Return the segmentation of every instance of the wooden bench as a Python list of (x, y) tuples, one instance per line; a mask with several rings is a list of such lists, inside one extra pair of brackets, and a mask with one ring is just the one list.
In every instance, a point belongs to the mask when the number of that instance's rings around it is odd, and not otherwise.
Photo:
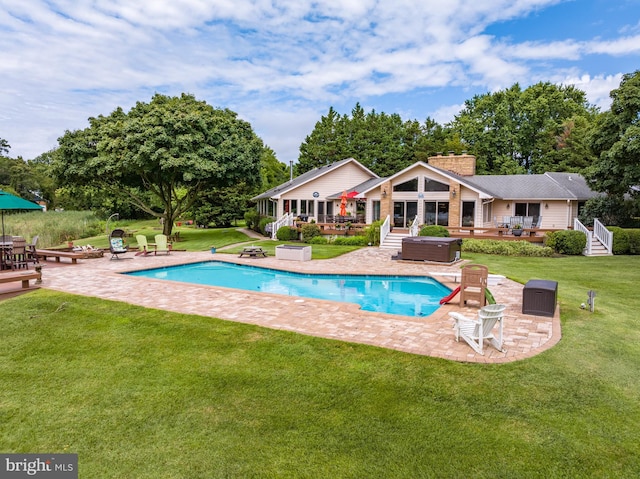
[(22, 281), (22, 288), (26, 289), (29, 288), (29, 280), (34, 279), (41, 282), (41, 272), (32, 271), (18, 272), (13, 272), (4, 272), (0, 273), (0, 283), (5, 283), (17, 281)]
[(266, 252), (260, 247), (244, 247), (242, 252), (240, 253), (239, 257), (243, 257), (245, 255), (255, 258), (261, 255), (265, 258), (267, 256)]
[(41, 250), (37, 249), (36, 252), (36, 256), (46, 261), (48, 257), (55, 258), (55, 262), (60, 262), (62, 258), (69, 258), (73, 264), (77, 264), (77, 259), (82, 259), (86, 256), (81, 252), (62, 251), (52, 250)]

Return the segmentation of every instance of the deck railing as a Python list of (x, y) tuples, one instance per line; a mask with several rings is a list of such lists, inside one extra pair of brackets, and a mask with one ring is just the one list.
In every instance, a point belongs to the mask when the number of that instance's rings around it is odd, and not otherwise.
[(574, 224), (573, 228), (575, 231), (579, 231), (583, 232), (586, 236), (586, 244), (582, 254), (588, 256), (591, 254), (592, 238), (592, 232), (579, 221), (577, 217), (574, 220)]
[(603, 245), (606, 248), (608, 253), (612, 255), (613, 239), (613, 233), (606, 228), (597, 218), (594, 218), (594, 235)]
[(416, 214), (416, 216), (412, 222), (409, 229), (409, 236), (413, 237), (418, 236), (419, 230), (418, 220), (418, 216)]
[(271, 239), (275, 239), (277, 238), (276, 234), (278, 229), (283, 226), (293, 226), (294, 222), (294, 215), (290, 213), (286, 213), (280, 218), (271, 224)]
[(609, 254), (612, 254), (613, 240), (613, 233), (606, 228), (597, 218), (594, 218), (594, 226), (592, 231), (587, 228), (576, 218), (574, 218), (574, 230), (581, 231), (587, 236), (587, 240), (585, 248), (583, 252), (584, 255), (590, 255), (592, 251), (592, 238), (595, 237), (605, 248)]
[(383, 244), (385, 239), (390, 232), (390, 216), (388, 215), (380, 228), (380, 245), (382, 245)]

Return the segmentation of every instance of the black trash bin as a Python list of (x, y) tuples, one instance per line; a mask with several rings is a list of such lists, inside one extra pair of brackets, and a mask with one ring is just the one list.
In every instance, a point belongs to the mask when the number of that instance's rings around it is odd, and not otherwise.
[(556, 310), (558, 285), (557, 281), (543, 280), (531, 280), (526, 283), (523, 289), (522, 314), (526, 314), (542, 316), (553, 317)]

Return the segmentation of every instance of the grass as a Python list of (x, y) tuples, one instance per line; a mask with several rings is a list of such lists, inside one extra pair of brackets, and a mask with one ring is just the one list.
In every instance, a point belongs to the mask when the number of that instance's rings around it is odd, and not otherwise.
[[(3, 337), (0, 357), (0, 449), (4, 452), (78, 452), (81, 478), (208, 478), (212, 477), (301, 478), (540, 477), (639, 477), (640, 447), (636, 438), (640, 425), (640, 332), (637, 319), (640, 303), (634, 287), (640, 279), (640, 257), (572, 258), (516, 258), (468, 254), (495, 272), (523, 281), (533, 278), (558, 280), (564, 338), (554, 348), (530, 359), (502, 365), (465, 364), (190, 315), (175, 314), (119, 303), (41, 290), (0, 303)], [(595, 313), (579, 309), (589, 288), (597, 291)]]
[[(174, 244), (174, 248), (189, 251), (207, 251), (214, 245), (219, 253), (228, 254), (238, 254), (247, 243), (257, 246), (261, 246), (269, 255), (275, 255), (275, 249), (278, 245), (290, 243), (265, 239), (261, 240), (252, 238), (235, 228), (225, 228), (207, 229), (188, 226), (174, 227), (173, 232), (180, 232), (180, 241)], [(130, 222), (125, 226), (119, 226), (130, 232), (135, 236), (126, 239), (130, 245), (137, 246), (135, 235), (143, 234), (151, 241), (156, 234), (161, 233), (157, 221), (153, 220)], [(312, 259), (326, 259), (335, 257), (360, 248), (356, 246), (330, 245), (313, 245), (312, 252)], [(99, 248), (109, 248), (107, 234), (102, 234), (75, 241), (74, 244), (79, 246), (90, 245)]]

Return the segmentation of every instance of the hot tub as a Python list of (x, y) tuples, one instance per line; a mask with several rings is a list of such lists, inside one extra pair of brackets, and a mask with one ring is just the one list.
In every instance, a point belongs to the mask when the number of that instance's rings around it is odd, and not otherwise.
[(434, 262), (451, 263), (460, 258), (462, 240), (458, 238), (419, 236), (415, 237), (407, 237), (402, 239), (402, 251), (401, 256), (403, 260), (429, 261)]

